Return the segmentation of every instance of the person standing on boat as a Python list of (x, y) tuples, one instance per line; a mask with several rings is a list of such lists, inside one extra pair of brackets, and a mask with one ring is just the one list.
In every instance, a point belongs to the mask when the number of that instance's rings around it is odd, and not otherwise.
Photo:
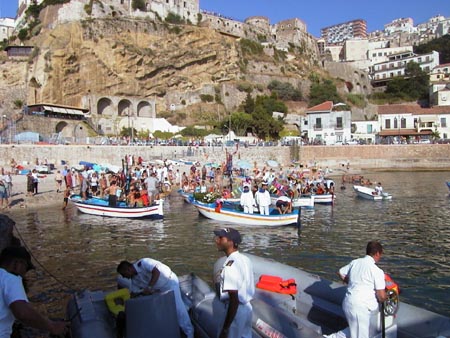
[(249, 258), (241, 254), (238, 250), (238, 246), (241, 242), (241, 236), (239, 232), (232, 228), (224, 228), (219, 230), (214, 230), (216, 245), (219, 251), (223, 251), (227, 257), (220, 271), (216, 276), (216, 283), (219, 285), (220, 299), (226, 307), (226, 314), (220, 323), (218, 337), (221, 338), (252, 338), (252, 306), (250, 302), (255, 294), (255, 287), (252, 263)]
[(253, 194), (250, 190), (250, 187), (248, 183), (245, 183), (243, 187), (243, 192), (241, 193), (240, 200), (240, 204), (243, 208), (245, 213), (253, 214), (253, 207), (255, 203), (254, 196), (253, 198)]
[(117, 185), (116, 181), (114, 180), (112, 180), (110, 185), (105, 191), (106, 194), (108, 194), (108, 205), (111, 207), (116, 207), (117, 205), (118, 196), (117, 196), (120, 189)]
[(350, 333), (350, 338), (368, 338), (370, 331), (370, 317), (379, 311), (378, 303), (384, 302), (387, 298), (385, 290), (386, 285), (384, 272), (376, 264), (381, 258), (383, 251), (382, 245), (376, 241), (372, 241), (367, 244), (365, 257), (359, 258), (352, 261), (347, 265), (341, 268), (338, 273), (341, 280), (348, 284), (347, 291), (342, 306), (349, 325)]
[(8, 247), (3, 249), (0, 255), (0, 338), (10, 338), (13, 324), (16, 318), (27, 325), (37, 329), (49, 331), (51, 334), (58, 335), (67, 333), (67, 327), (65, 322), (59, 321), (52, 321), (44, 317), (29, 304), (23, 283), (23, 279), (27, 271), (34, 268), (29, 252), (23, 247)]
[(377, 195), (381, 196), (383, 192), (383, 189), (381, 183), (382, 182), (378, 182), (377, 186), (375, 187), (375, 191)]
[(263, 182), (260, 189), (256, 192), (255, 197), (256, 202), (259, 208), (259, 211), (261, 215), (269, 215), (269, 207), (271, 203), (270, 193), (267, 190), (267, 186), (268, 186), (267, 182)]
[(131, 293), (149, 295), (155, 292), (160, 292), (173, 291), (174, 295), (178, 322), (179, 326), (188, 338), (194, 338), (194, 329), (183, 301), (181, 295), (178, 277), (168, 266), (156, 260), (149, 258), (143, 258), (134, 263), (126, 261), (121, 261), (117, 268), (117, 272), (123, 277), (130, 280), (128, 284), (119, 279), (119, 285), (129, 288)]

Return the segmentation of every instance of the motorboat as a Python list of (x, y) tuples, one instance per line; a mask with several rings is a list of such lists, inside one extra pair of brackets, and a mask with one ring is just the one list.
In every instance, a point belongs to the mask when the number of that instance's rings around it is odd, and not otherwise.
[(334, 194), (312, 194), (314, 198), (314, 203), (316, 204), (320, 204), (329, 205), (333, 204), (335, 199), (336, 199), (336, 195)]
[(380, 194), (374, 189), (364, 186), (354, 185), (353, 188), (359, 197), (370, 200), (378, 201), (383, 200), (390, 200), (392, 199), (392, 195), (388, 193), (384, 192)]
[[(348, 337), (348, 326), (341, 305), (346, 292), (346, 286), (341, 283), (329, 281), (301, 269), (286, 265), (266, 258), (245, 254), (252, 262), (256, 287), (255, 295), (251, 302), (253, 307), (252, 332), (253, 337), (317, 338), (322, 337)], [(393, 292), (385, 305), (385, 311), (376, 313), (370, 320), (370, 338), (386, 337), (391, 338), (446, 337), (450, 336), (450, 318), (400, 301), (397, 293)], [(152, 338), (180, 338), (177, 322), (173, 291), (161, 293), (124, 300), (123, 310), (126, 318), (126, 337), (147, 338), (150, 331)], [(72, 338), (113, 338), (117, 336), (115, 318), (109, 310), (105, 298), (111, 293), (104, 291), (92, 291), (86, 290), (72, 296), (67, 306), (66, 316), (71, 322), (70, 329)], [(220, 319), (225, 316), (226, 307), (220, 301), (212, 287), (193, 273), (179, 277), (182, 298), (189, 312), (195, 331), (195, 337), (202, 338), (217, 337)], [(220, 270), (226, 257), (222, 257), (214, 264), (214, 276)], [(289, 291), (284, 290), (285, 281), (289, 283)]]
[[(314, 208), (314, 205), (315, 199), (314, 195), (305, 195), (295, 198), (291, 198), (292, 203), (292, 207), (295, 208), (301, 207), (302, 208)], [(276, 205), (276, 201), (278, 200), (279, 196), (275, 196), (271, 195), (271, 201), (272, 205)]]
[(249, 214), (240, 210), (240, 206), (233, 203), (205, 203), (194, 200), (192, 204), (204, 217), (218, 221), (241, 224), (239, 225), (260, 226), (272, 226), (295, 225), (300, 225), (300, 220), (301, 212), (299, 208), (293, 210), (293, 212), (288, 214), (280, 214), (275, 208), (270, 208), (270, 212), (269, 215), (262, 215), (258, 213)]
[(164, 214), (163, 211), (163, 200), (161, 199), (149, 206), (141, 207), (129, 207), (125, 201), (118, 201), (116, 207), (112, 207), (107, 204), (109, 204), (107, 199), (98, 197), (90, 197), (84, 200), (80, 195), (74, 194), (69, 197), (69, 199), (77, 208), (80, 212), (92, 215), (109, 217), (124, 218), (147, 218), (162, 219)]

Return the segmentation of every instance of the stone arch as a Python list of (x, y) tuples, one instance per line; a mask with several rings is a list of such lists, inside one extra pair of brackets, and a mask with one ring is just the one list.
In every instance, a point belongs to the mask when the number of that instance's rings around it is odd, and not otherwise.
[(105, 97), (98, 100), (97, 107), (97, 114), (100, 115), (109, 115), (111, 116), (115, 114), (114, 106), (112, 100), (108, 98)]
[(58, 122), (55, 127), (55, 133), (62, 133), (60, 134), (64, 137), (72, 137), (73, 135), (72, 129), (71, 131), (67, 122), (63, 121), (60, 122)]
[(118, 106), (118, 115), (120, 116), (124, 116), (133, 115), (132, 104), (130, 100), (126, 99), (123, 99), (119, 101)]
[(138, 103), (137, 108), (137, 116), (140, 117), (152, 117), (153, 113), (151, 104), (149, 102), (145, 101), (142, 101)]

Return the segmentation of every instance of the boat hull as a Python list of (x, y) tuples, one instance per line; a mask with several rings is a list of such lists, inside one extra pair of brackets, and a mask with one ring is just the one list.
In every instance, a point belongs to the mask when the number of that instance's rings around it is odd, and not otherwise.
[(371, 200), (375, 201), (388, 200), (392, 199), (392, 195), (391, 195), (387, 193), (383, 193), (382, 195), (378, 195), (374, 189), (367, 187), (354, 185), (356, 186), (353, 186), (354, 191), (356, 192), (358, 196), (364, 199)]
[[(310, 195), (312, 196), (306, 196), (295, 198), (292, 199), (292, 207), (295, 208), (301, 207), (302, 208), (314, 208), (315, 201), (314, 196)], [(276, 202), (278, 198), (277, 196), (271, 196), (271, 201), (272, 205), (276, 205)]]
[(159, 200), (157, 204), (146, 207), (128, 207), (123, 203), (119, 203), (118, 207), (111, 207), (107, 205), (107, 201), (99, 198), (92, 198), (84, 201), (78, 196), (71, 196), (70, 199), (80, 212), (91, 215), (107, 217), (124, 218), (146, 218), (161, 219), (164, 217), (163, 210), (163, 200)]
[(292, 214), (276, 215), (272, 215), (248, 214), (240, 211), (223, 208), (218, 212), (212, 204), (206, 204), (195, 201), (192, 203), (200, 214), (207, 218), (223, 222), (227, 222), (251, 226), (279, 226), (296, 224), (294, 225), (300, 225), (300, 212), (297, 208)]

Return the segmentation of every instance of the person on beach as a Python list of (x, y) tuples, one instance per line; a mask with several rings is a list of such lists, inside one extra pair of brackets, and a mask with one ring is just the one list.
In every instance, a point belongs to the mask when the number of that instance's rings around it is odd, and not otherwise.
[(66, 187), (65, 191), (64, 192), (63, 204), (63, 208), (62, 208), (63, 210), (67, 207), (69, 198), (71, 193), (71, 191), (69, 187)]
[(348, 284), (347, 291), (342, 306), (344, 312), (350, 329), (350, 337), (355, 338), (368, 338), (370, 331), (370, 317), (379, 311), (378, 303), (382, 303), (387, 299), (387, 295), (385, 291), (385, 273), (375, 264), (380, 261), (383, 251), (382, 245), (376, 241), (371, 241), (367, 244), (366, 251), (366, 256), (352, 261), (340, 269), (337, 274), (344, 283)]
[(55, 176), (56, 188), (58, 194), (62, 189), (62, 186), (63, 176), (59, 170), (58, 170)]
[(33, 169), (32, 172), (31, 177), (32, 175), (33, 189), (33, 195), (39, 194), (38, 193), (38, 189), (39, 179), (38, 174), (36, 169)]
[(27, 180), (27, 196), (33, 196), (34, 189), (34, 185), (33, 180), (32, 173), (33, 172), (29, 171), (26, 176)]
[[(0, 180), (0, 209), (7, 208), (9, 208), (9, 202), (6, 185), (4, 181), (1, 178)], [(6, 201), (6, 205), (4, 207), (4, 204)]]
[(0, 256), (0, 337), (6, 338), (11, 336), (13, 323), (17, 319), (26, 325), (42, 330), (47, 331), (54, 335), (58, 336), (67, 333), (67, 324), (62, 321), (53, 321), (46, 318), (34, 309), (29, 303), (23, 284), (23, 279), (29, 269), (34, 269), (29, 252), (23, 247), (8, 247), (3, 249)]

